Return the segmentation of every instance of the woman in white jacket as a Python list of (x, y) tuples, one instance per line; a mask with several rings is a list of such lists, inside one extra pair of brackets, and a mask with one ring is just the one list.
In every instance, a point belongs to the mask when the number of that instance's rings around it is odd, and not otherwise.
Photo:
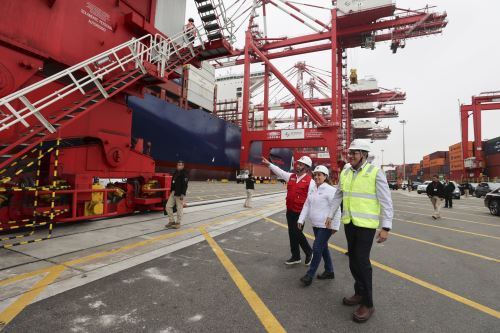
[(340, 224), (340, 209), (337, 210), (332, 221), (328, 219), (330, 209), (336, 190), (337, 189), (328, 184), (329, 170), (324, 166), (320, 165), (315, 168), (313, 172), (316, 185), (315, 190), (309, 194), (301, 212), (298, 222), (298, 226), (301, 230), (306, 219), (312, 224), (315, 237), (313, 248), (313, 257), (309, 269), (304, 277), (300, 279), (306, 287), (310, 285), (319, 266), (322, 257), (324, 259), (325, 271), (317, 276), (318, 279), (334, 279), (334, 270), (333, 265), (328, 247), (328, 239), (339, 230)]

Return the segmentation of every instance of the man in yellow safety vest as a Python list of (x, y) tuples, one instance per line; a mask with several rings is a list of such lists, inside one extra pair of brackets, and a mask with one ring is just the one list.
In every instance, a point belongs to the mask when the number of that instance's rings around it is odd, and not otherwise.
[(366, 322), (374, 312), (372, 292), (372, 267), (370, 261), (370, 253), (374, 237), (380, 222), (383, 226), (377, 235), (377, 242), (382, 244), (387, 238), (392, 226), (393, 211), (392, 200), (386, 177), (382, 170), (367, 161), (370, 147), (364, 140), (355, 139), (350, 145), (348, 154), (350, 166), (343, 169), (341, 173), (337, 191), (335, 195), (329, 216), (326, 221), (326, 226), (330, 225), (335, 212), (342, 202), (342, 215), (341, 220), (344, 226), (348, 246), (349, 266), (355, 281), (354, 287), (355, 293), (351, 298), (344, 297), (343, 304), (349, 306), (359, 305), (353, 314), (353, 320), (357, 322)]

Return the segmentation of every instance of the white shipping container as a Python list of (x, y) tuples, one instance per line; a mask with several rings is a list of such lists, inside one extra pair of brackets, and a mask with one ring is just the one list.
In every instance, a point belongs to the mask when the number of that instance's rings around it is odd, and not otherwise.
[(378, 83), (376, 79), (360, 79), (357, 84), (350, 84), (349, 87), (349, 91), (357, 91), (374, 90), (378, 89)]
[(369, 102), (371, 103), (358, 103), (350, 104), (352, 110), (361, 110), (359, 109), (366, 110), (364, 109), (374, 110), (374, 106), (373, 103)]
[(188, 67), (189, 74), (190, 76), (193, 74), (203, 78), (207, 80), (215, 82), (215, 68), (207, 61), (203, 62), (202, 63), (202, 67), (199, 69), (191, 65), (187, 65)]
[(194, 91), (188, 91), (188, 99), (190, 102), (195, 104), (211, 112), (213, 112), (213, 99), (208, 99), (202, 95), (198, 94)]
[(358, 121), (353, 121), (352, 126), (354, 128), (362, 128), (369, 129), (374, 127), (374, 125), (371, 121), (367, 120), (356, 120)]
[(195, 94), (210, 100), (213, 101), (213, 97), (214, 93), (213, 87), (211, 88), (203, 86), (200, 85), (194, 82), (190, 82), (189, 86), (188, 87), (188, 101), (189, 99), (189, 94), (191, 93), (195, 93)]
[(213, 80), (210, 80), (196, 72), (190, 72), (188, 76), (188, 87), (193, 83), (195, 83), (201, 86), (206, 87), (213, 90), (213, 88), (215, 84)]
[(392, 6), (393, 2), (392, 0), (339, 0), (337, 2), (338, 16), (341, 16), (369, 10), (376, 8)]

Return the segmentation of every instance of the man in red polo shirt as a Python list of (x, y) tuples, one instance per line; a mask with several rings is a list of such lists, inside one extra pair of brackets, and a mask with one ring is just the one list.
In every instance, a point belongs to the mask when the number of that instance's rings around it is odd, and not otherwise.
[(292, 256), (284, 264), (291, 265), (301, 263), (300, 249), (301, 247), (306, 256), (305, 265), (309, 265), (312, 259), (312, 249), (302, 231), (298, 226), (298, 221), (301, 211), (309, 193), (315, 189), (315, 183), (308, 171), (312, 166), (312, 160), (307, 156), (302, 156), (297, 162), (294, 174), (284, 171), (263, 157), (262, 163), (269, 166), (270, 170), (280, 178), (287, 182), (286, 213), (291, 252)]

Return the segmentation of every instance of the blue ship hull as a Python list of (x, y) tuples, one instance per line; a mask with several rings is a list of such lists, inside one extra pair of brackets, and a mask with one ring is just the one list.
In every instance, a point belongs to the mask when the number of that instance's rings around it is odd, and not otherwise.
[[(183, 160), (189, 170), (191, 179), (205, 180), (209, 178), (223, 178), (234, 179), (239, 166), (241, 139), (241, 129), (236, 126), (201, 110), (186, 110), (150, 95), (145, 95), (144, 99), (136, 97), (128, 97), (128, 105), (133, 111), (133, 117), (132, 134), (134, 138), (143, 138), (145, 142), (151, 142), (151, 156), (155, 159), (158, 172), (171, 172), (178, 160)], [(288, 169), (292, 162), (292, 150), (279, 148), (271, 151), (271, 158), (284, 169)], [(262, 152), (262, 143), (254, 143), (251, 148), (251, 163), (260, 164)]]

